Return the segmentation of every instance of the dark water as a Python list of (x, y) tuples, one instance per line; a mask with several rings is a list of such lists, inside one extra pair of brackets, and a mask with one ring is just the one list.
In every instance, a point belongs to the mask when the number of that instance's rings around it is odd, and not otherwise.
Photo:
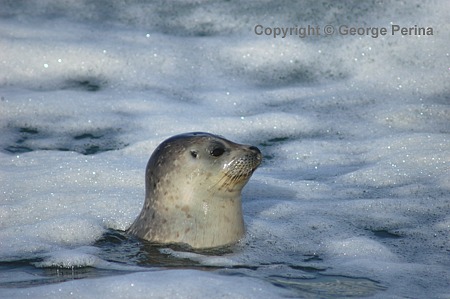
[[(91, 131), (87, 131), (83, 130), (70, 132), (53, 132), (46, 128), (39, 128), (35, 126), (25, 126), (27, 125), (17, 126), (10, 124), (4, 130), (10, 136), (16, 136), (4, 145), (2, 149), (5, 153), (17, 154), (41, 150), (74, 151), (86, 155), (91, 155), (107, 151), (122, 149), (129, 144), (120, 141), (121, 128), (113, 128), (99, 129)], [(45, 146), (41, 144), (44, 141)]]
[[(229, 267), (206, 266), (188, 258), (178, 258), (166, 252), (163, 248), (168, 249), (167, 245), (163, 247), (140, 240), (120, 232), (111, 230), (93, 245), (101, 250), (97, 254), (101, 259), (119, 265), (140, 266), (144, 272), (146, 268), (154, 270), (158, 268), (162, 270), (175, 269), (194, 269), (202, 271), (213, 271), (219, 275), (226, 275), (258, 278), (270, 283), (279, 288), (290, 291), (294, 297), (311, 298), (337, 298), (364, 297), (373, 295), (387, 289), (376, 281), (365, 278), (330, 275), (326, 275), (326, 269), (315, 266), (321, 259), (317, 256), (303, 256), (301, 265), (277, 264), (262, 264), (233, 266)], [(81, 267), (63, 268), (53, 267), (45, 268), (35, 267), (34, 264), (39, 263), (42, 259), (31, 259), (5, 262), (0, 262), (0, 288), (25, 288), (43, 285), (59, 283), (71, 280), (95, 278), (109, 276), (129, 274), (131, 270), (124, 270), (104, 269), (92, 267)], [(196, 254), (217, 256), (232, 253), (235, 248), (231, 247), (205, 251), (195, 251)], [(185, 251), (189, 249), (178, 246), (172, 246), (169, 248), (178, 251)]]

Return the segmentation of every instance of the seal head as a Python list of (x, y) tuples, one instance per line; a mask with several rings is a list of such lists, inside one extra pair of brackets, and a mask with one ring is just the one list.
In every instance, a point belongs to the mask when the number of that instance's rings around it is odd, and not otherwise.
[(238, 241), (245, 234), (241, 201), (241, 191), (250, 178), (255, 169), (259, 166), (262, 160), (262, 154), (258, 148), (235, 143), (210, 133), (194, 132), (173, 136), (160, 144), (149, 159), (146, 170), (146, 191), (145, 202), (140, 214), (128, 230), (128, 233), (149, 241), (161, 244), (173, 243), (186, 244), (196, 249), (217, 247), (232, 244)]

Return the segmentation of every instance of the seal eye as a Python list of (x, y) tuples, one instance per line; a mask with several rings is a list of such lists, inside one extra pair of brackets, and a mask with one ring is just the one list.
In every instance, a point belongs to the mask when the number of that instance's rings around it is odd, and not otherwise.
[(192, 157), (195, 158), (197, 158), (198, 154), (196, 153), (198, 152), (193, 150), (190, 152)]
[(211, 150), (210, 154), (215, 157), (218, 157), (222, 155), (225, 151), (225, 149), (220, 147), (219, 148), (215, 148), (212, 150)]

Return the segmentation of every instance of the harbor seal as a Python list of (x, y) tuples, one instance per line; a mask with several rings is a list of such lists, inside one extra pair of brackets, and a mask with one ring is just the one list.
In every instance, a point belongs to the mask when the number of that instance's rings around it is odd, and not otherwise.
[(213, 248), (232, 244), (238, 241), (245, 233), (241, 202), (241, 191), (262, 160), (262, 154), (257, 147), (238, 144), (209, 133), (193, 132), (174, 136), (161, 143), (152, 154), (147, 164), (145, 182), (146, 188), (145, 203), (139, 215), (127, 232), (140, 238), (159, 244), (186, 244), (195, 249)]

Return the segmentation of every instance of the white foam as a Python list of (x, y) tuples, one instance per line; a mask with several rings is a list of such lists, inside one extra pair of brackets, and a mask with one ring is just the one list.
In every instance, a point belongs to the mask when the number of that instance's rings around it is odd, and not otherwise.
[(281, 298), (287, 293), (256, 279), (245, 277), (237, 278), (220, 275), (212, 275), (206, 272), (190, 270), (173, 270), (169, 271), (146, 272), (123, 275), (116, 277), (77, 280), (45, 286), (20, 289), (14, 291), (8, 290), (2, 292), (4, 296), (13, 296), (17, 298), (42, 297), (49, 298), (58, 298), (70, 296), (76, 298), (100, 298), (125, 296), (129, 298), (160, 298), (164, 297), (177, 298), (208, 298), (220, 296), (226, 298)]

